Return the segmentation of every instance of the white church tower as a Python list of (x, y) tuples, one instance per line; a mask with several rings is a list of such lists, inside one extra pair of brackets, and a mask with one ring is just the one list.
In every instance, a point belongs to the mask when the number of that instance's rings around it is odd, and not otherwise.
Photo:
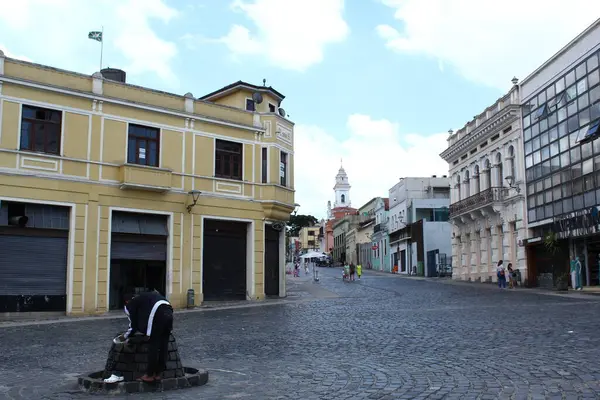
[(351, 207), (350, 194), (349, 196), (351, 186), (350, 186), (347, 175), (342, 165), (336, 176), (336, 182), (334, 187), (335, 195), (335, 201), (334, 208), (341, 207)]

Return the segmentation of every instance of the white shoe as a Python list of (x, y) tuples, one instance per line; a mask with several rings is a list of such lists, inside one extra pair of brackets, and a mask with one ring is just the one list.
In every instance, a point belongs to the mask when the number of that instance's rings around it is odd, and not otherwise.
[(111, 383), (120, 382), (124, 380), (124, 377), (120, 376), (118, 376), (113, 374), (108, 378), (104, 379), (104, 382), (109, 383)]

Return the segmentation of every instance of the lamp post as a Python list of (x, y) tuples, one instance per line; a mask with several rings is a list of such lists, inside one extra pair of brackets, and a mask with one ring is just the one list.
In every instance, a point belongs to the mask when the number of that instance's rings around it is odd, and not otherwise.
[(514, 176), (510, 175), (505, 178), (509, 186), (509, 188), (515, 189), (516, 193), (520, 193), (521, 190), (519, 186), (515, 184), (515, 180)]
[(196, 205), (198, 200), (201, 193), (201, 192), (197, 190), (193, 190), (187, 193), (192, 197), (192, 203), (186, 206), (187, 212), (190, 213), (191, 213), (192, 208)]

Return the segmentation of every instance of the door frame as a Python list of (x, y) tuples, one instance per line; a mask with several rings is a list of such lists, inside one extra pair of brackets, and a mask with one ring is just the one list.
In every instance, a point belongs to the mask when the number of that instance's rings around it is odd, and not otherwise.
[[(285, 235), (286, 231), (286, 227), (285, 223), (283, 229), (279, 233), (279, 277), (278, 275), (279, 283), (279, 297), (282, 298), (286, 297), (286, 272), (285, 268), (286, 262), (286, 239)], [(266, 275), (265, 271), (266, 265), (266, 225), (273, 225), (274, 221), (263, 221), (263, 295), (265, 295), (265, 283)]]
[[(166, 269), (165, 286), (167, 299), (170, 299), (172, 294), (173, 256), (173, 226), (174, 224), (173, 217), (175, 213), (155, 210), (142, 209), (123, 207), (115, 207), (109, 206), (108, 209), (109, 213), (108, 218), (107, 260), (106, 295), (106, 311), (108, 312), (110, 308), (110, 283), (111, 261), (112, 229), (112, 223), (113, 211), (117, 211), (133, 213), (157, 215), (162, 215), (167, 216), (168, 220), (167, 252), (166, 263)], [(99, 271), (96, 269), (96, 285), (98, 285)], [(180, 264), (180, 283), (182, 276), (182, 268)], [(99, 212), (99, 219), (101, 214), (101, 209)], [(97, 289), (95, 293), (99, 293)]]
[[(205, 220), (212, 220), (238, 222), (246, 223), (247, 228), (246, 241), (246, 300), (252, 300), (257, 299), (256, 289), (255, 264), (255, 245), (254, 241), (255, 237), (255, 221), (251, 219), (205, 215), (200, 216), (201, 223), (200, 244), (201, 242), (200, 261), (200, 272), (199, 293), (203, 294), (203, 275), (204, 271), (203, 264), (204, 240), (204, 224)], [(263, 239), (263, 247), (264, 245), (264, 237)]]
[[(75, 253), (76, 210), (76, 203), (52, 201), (48, 200), (40, 200), (28, 198), (20, 198), (16, 197), (0, 196), (0, 201), (6, 201), (59, 206), (70, 208), (69, 217), (68, 247), (67, 270), (67, 277), (66, 275), (67, 285), (66, 289), (67, 301), (66, 314), (69, 315), (72, 313), (73, 305), (73, 288), (74, 284), (73, 279), (74, 275)], [(82, 301), (81, 306), (83, 311), (85, 295), (85, 283), (86, 257), (85, 252), (86, 244), (85, 232), (84, 234), (84, 248), (83, 261), (84, 265), (83, 270)], [(87, 230), (88, 209), (87, 204), (84, 206), (85, 212), (84, 220), (85, 230)]]

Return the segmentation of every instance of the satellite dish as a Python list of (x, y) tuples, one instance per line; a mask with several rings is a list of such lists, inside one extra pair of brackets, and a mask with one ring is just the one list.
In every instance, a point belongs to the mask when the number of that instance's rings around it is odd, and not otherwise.
[(279, 115), (283, 117), (286, 117), (286, 113), (284, 109), (283, 108), (279, 108), (278, 111)]
[(261, 104), (263, 101), (263, 97), (261, 93), (257, 92), (255, 92), (254, 94), (253, 92), (252, 98), (256, 105), (257, 104)]

